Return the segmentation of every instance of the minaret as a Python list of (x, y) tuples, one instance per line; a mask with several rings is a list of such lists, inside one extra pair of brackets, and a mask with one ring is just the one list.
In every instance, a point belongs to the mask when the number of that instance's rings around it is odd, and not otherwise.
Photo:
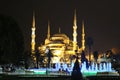
[(84, 25), (84, 21), (82, 21), (82, 49), (84, 52), (85, 48), (85, 36)]
[(48, 20), (48, 28), (47, 37), (45, 41), (45, 44), (48, 44), (50, 41), (50, 22)]
[(35, 15), (33, 11), (33, 17), (32, 26), (31, 31), (32, 29), (31, 40), (31, 53), (34, 54), (35, 54), (35, 35), (36, 37), (35, 32), (36, 28), (35, 27)]
[(73, 49), (74, 51), (77, 50), (77, 22), (76, 15), (76, 11), (75, 9), (74, 16), (74, 21), (73, 25), (74, 23), (73, 28)]
[(48, 20), (48, 28), (47, 39), (50, 39), (50, 22)]

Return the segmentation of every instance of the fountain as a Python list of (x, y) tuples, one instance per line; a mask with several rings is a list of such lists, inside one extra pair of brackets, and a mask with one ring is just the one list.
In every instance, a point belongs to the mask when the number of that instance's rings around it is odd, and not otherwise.
[[(117, 72), (115, 70), (113, 70), (110, 62), (106, 62), (106, 63), (99, 63), (99, 64), (98, 63), (95, 63), (93, 62), (93, 63), (92, 62), (88, 69), (86, 68), (86, 62), (85, 62), (81, 64), (81, 71), (84, 76), (87, 76), (87, 75), (100, 75), (104, 73), (108, 73), (106, 75), (110, 74), (109, 75), (117, 75), (118, 76), (119, 74), (117, 74)], [(73, 69), (74, 63), (71, 63), (71, 66), (67, 66), (67, 64), (65, 63), (60, 64), (60, 63), (56, 63), (56, 65), (55, 65), (55, 69), (51, 69), (51, 71), (59, 71), (59, 70), (64, 70), (65, 71), (67, 69), (69, 72), (72, 72)], [(104, 75), (105, 75), (105, 74)]]
[[(96, 76), (97, 74), (97, 76), (101, 75), (106, 76), (104, 75), (111, 76), (109, 75), (115, 76), (119, 76), (119, 74), (113, 69), (112, 68), (111, 62), (102, 63), (98, 63), (92, 62), (90, 66), (89, 64), (89, 66), (87, 69), (86, 64), (88, 63), (84, 62), (82, 64), (81, 62), (80, 69), (82, 70), (80, 70), (84, 77), (89, 76)], [(26, 71), (31, 72), (32, 72), (36, 74), (44, 74), (57, 75), (61, 75), (63, 74), (58, 72), (61, 71), (59, 72), (63, 71), (67, 73), (69, 74), (67, 75), (71, 75), (72, 69), (73, 71), (74, 63), (73, 61), (72, 63), (68, 65), (67, 63), (63, 63), (57, 62), (59, 63), (56, 63), (54, 68), (50, 67), (52, 68), (46, 68), (34, 69), (30, 69)]]
[(90, 75), (92, 73), (94, 75), (110, 75), (119, 76), (119, 74), (117, 73), (118, 72), (113, 69), (112, 68), (111, 63), (109, 62), (104, 63), (100, 63), (98, 67), (98, 64), (96, 63), (97, 64), (94, 63), (90, 64), (92, 65), (88, 67), (90, 68), (86, 69), (86, 62), (82, 63), (82, 65), (81, 71), (84, 75), (85, 74), (89, 75), (88, 74)]

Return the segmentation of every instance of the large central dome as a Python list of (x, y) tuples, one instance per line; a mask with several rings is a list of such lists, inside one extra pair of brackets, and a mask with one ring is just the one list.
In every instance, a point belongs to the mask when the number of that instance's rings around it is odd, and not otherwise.
[(68, 36), (62, 33), (57, 33), (59, 34), (54, 34), (53, 37), (62, 37), (67, 39), (68, 37)]
[(52, 39), (68, 39), (70, 38), (66, 35), (62, 33), (56, 33), (58, 34), (54, 34), (51, 38)]
[(69, 44), (69, 37), (66, 37), (68, 36), (62, 33), (56, 33), (58, 34), (54, 34), (50, 39), (51, 41), (58, 42), (62, 42), (66, 44), (66, 43)]

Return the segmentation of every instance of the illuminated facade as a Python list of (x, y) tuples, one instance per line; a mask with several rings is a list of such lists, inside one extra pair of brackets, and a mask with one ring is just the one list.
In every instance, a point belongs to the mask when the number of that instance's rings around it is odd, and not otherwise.
[[(81, 37), (82, 35), (82, 42), (81, 40), (82, 44), (82, 47), (79, 47), (77, 44), (77, 23), (76, 10), (74, 14), (73, 29), (73, 40), (69, 39), (69, 38), (66, 34), (62, 33), (61, 32), (59, 27), (59, 32), (53, 35), (50, 35), (51, 31), (50, 33), (50, 24), (48, 21), (48, 27), (47, 38), (45, 39), (45, 43), (37, 48), (41, 51), (40, 52), (44, 53), (42, 54), (46, 54), (45, 51), (46, 53), (46, 48), (49, 48), (51, 51), (53, 55), (52, 59), (52, 63), (63, 62), (68, 62), (68, 64), (71, 60), (71, 58), (70, 60), (71, 56), (76, 55), (75, 52), (76, 49), (79, 53), (80, 52), (85, 49), (85, 37), (84, 39), (85, 35), (84, 28), (84, 22), (82, 25), (82, 32)], [(34, 32), (33, 31), (36, 31), (34, 30), (33, 29), (35, 25), (34, 18), (33, 16), (33, 18), (33, 25), (32, 30), (32, 36), (33, 36), (33, 33), (36, 33)], [(33, 47), (35, 43), (34, 41), (36, 40), (34, 39), (35, 37), (32, 37), (32, 41), (31, 44), (32, 42), (32, 50), (34, 49)]]

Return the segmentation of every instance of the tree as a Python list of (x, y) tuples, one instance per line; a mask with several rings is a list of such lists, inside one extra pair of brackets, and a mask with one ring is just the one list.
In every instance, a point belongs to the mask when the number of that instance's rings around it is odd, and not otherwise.
[(39, 50), (36, 50), (35, 54), (36, 58), (36, 66), (38, 69), (39, 63), (39, 59), (40, 55)]
[(86, 52), (82, 51), (81, 58), (81, 63), (87, 62), (86, 63), (86, 67), (88, 70), (89, 66), (88, 61), (86, 57), (85, 58), (85, 53)]
[(25, 51), (24, 56), (25, 67), (27, 70), (29, 66), (30, 68), (31, 62), (31, 55), (29, 51)]
[(74, 64), (73, 71), (72, 70), (71, 80), (82, 80), (83, 79), (81, 71), (78, 60), (78, 57), (76, 57), (76, 60)]
[(98, 56), (98, 52), (96, 51), (94, 51), (93, 54), (95, 60), (97, 63)]
[(93, 40), (92, 37), (87, 37), (86, 42), (87, 45), (89, 49), (89, 61), (91, 61), (91, 49), (93, 44)]
[(51, 57), (52, 58), (53, 57), (52, 53), (50, 49), (49, 48), (47, 53), (48, 61), (48, 68), (50, 68)]
[(24, 47), (24, 40), (22, 32), (17, 23), (12, 17), (3, 15), (0, 15), (0, 56), (1, 54), (0, 62), (3, 63), (16, 63), (23, 57)]
[(85, 52), (83, 51), (82, 50), (81, 57), (81, 61), (82, 63), (86, 62)]

